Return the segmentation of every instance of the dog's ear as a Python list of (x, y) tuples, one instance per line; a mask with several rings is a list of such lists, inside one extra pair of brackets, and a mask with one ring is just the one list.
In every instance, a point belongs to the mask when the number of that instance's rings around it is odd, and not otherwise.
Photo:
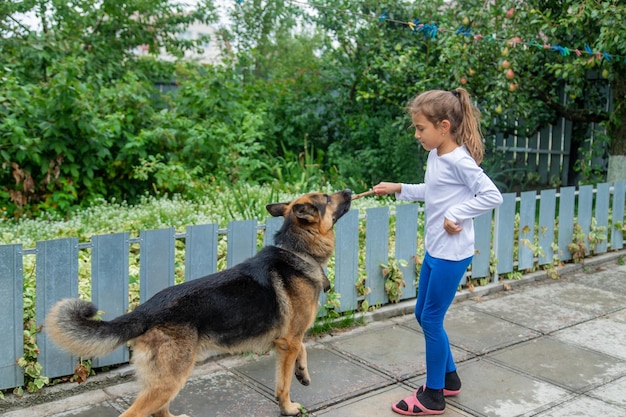
[(292, 211), (297, 218), (301, 220), (309, 223), (313, 223), (317, 221), (317, 215), (318, 211), (316, 207), (312, 204), (308, 203), (302, 203), (293, 205)]
[(286, 211), (289, 204), (290, 203), (271, 203), (273, 204), (268, 204), (266, 205), (266, 209), (273, 217), (277, 217), (284, 216)]

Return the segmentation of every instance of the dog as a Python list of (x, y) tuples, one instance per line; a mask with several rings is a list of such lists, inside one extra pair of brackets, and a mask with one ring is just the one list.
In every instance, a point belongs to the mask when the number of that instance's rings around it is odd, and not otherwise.
[(96, 305), (80, 299), (62, 299), (52, 307), (45, 321), (44, 329), (56, 345), (75, 355), (87, 358), (104, 356), (130, 340), (133, 362), (141, 389), (135, 401), (120, 417), (172, 417), (168, 407), (187, 380), (195, 363), (209, 352), (253, 352), (264, 353), (274, 348), (276, 353), (276, 397), (282, 415), (299, 415), (302, 406), (289, 398), (293, 373), (304, 386), (311, 384), (307, 366), (307, 354), (303, 341), (306, 332), (313, 324), (318, 313), (320, 293), (331, 287), (323, 269), (334, 252), (335, 242), (333, 226), (350, 209), (352, 193), (348, 189), (331, 194), (308, 193), (288, 203), (267, 204), (266, 209), (274, 217), (284, 216), (284, 222), (274, 237), (275, 245), (265, 247), (254, 256), (228, 269), (164, 289), (129, 313), (109, 321), (99, 320)]

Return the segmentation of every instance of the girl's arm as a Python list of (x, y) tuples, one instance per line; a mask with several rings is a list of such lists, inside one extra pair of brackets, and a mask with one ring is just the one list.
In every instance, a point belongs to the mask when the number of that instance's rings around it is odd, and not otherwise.
[(476, 217), (498, 206), (502, 203), (503, 199), (502, 195), (491, 179), (487, 176), (481, 168), (475, 165), (474, 167), (459, 167), (461, 172), (465, 174), (463, 176), (466, 181), (466, 184), (474, 196), (463, 203), (454, 205), (447, 210), (445, 217), (457, 222), (463, 220)]

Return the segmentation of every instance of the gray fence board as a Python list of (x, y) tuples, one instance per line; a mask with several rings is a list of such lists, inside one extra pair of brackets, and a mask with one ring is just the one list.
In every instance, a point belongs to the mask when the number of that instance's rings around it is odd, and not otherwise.
[(358, 277), (359, 255), (358, 231), (359, 223), (359, 214), (358, 210), (350, 210), (336, 223), (336, 249), (334, 275), (334, 287), (335, 291), (341, 294), (340, 303), (340, 311), (349, 311), (356, 310), (358, 303), (358, 298), (355, 289), (355, 284)]
[[(47, 313), (56, 302), (64, 298), (76, 298), (78, 294), (78, 238), (66, 238), (56, 240), (37, 242), (36, 247), (36, 320), (39, 325), (43, 324)], [(50, 378), (73, 374), (77, 362), (77, 358), (57, 348), (48, 337), (45, 331), (38, 334), (37, 343), (40, 350), (38, 361), (43, 365), (43, 375)]]
[(614, 184), (612, 212), (613, 218), (613, 226), (611, 230), (611, 249), (615, 250), (623, 248), (623, 233), (621, 229), (624, 225), (624, 215), (625, 193), (625, 188), (626, 182), (621, 181)]
[(548, 172), (549, 162), (550, 154), (549, 156), (550, 146), (550, 136), (551, 132), (550, 127), (543, 127), (538, 134), (539, 136), (539, 147), (540, 149), (538, 166), (539, 168), (540, 183), (544, 184), (549, 181)]
[[(537, 162), (538, 158), (537, 159), (538, 153), (529, 153), (527, 156), (527, 169), (531, 172), (537, 172), (539, 167)], [(538, 136), (539, 135), (535, 134), (527, 138), (528, 149), (538, 149)], [(524, 123), (520, 121), (520, 130), (522, 130), (526, 127)]]
[(535, 230), (536, 214), (536, 191), (522, 192), (520, 198), (520, 207), (519, 211), (520, 215), (519, 229), (518, 233), (519, 237), (518, 248), (518, 269), (522, 271), (531, 269), (534, 264)]
[(514, 235), (516, 204), (516, 197), (515, 193), (508, 193), (503, 195), (503, 202), (496, 210), (496, 240), (495, 251), (497, 262), (496, 270), (499, 274), (508, 273), (513, 271), (514, 261)]
[(558, 222), (558, 237), (559, 259), (564, 260), (572, 260), (572, 255), (567, 247), (572, 241), (574, 226), (575, 198), (575, 187), (564, 187), (560, 189), (559, 211)]
[(472, 278), (479, 278), (491, 276), (490, 266), (492, 235), (492, 226), (494, 211), (493, 210), (482, 214), (474, 219), (475, 239), (475, 253), (472, 260), (471, 267), (471, 274)]
[(417, 252), (418, 224), (418, 212), (419, 206), (416, 202), (412, 204), (401, 204), (396, 207), (396, 222), (395, 245), (395, 258), (398, 260), (403, 260), (407, 261), (408, 265), (404, 267), (400, 266), (403, 276), (403, 280), (405, 284), (400, 299), (406, 299), (416, 297), (415, 272), (415, 257)]
[(579, 187), (577, 211), (577, 215), (576, 222), (580, 225), (582, 233), (586, 236), (585, 241), (587, 249), (587, 254), (590, 247), (588, 238), (591, 227), (593, 207), (593, 185), (584, 185)]
[(538, 242), (539, 246), (542, 250), (538, 258), (539, 265), (553, 264), (554, 260), (554, 250), (552, 245), (555, 240), (555, 224), (556, 202), (556, 190), (552, 189), (553, 190), (542, 190), (540, 194), (539, 225), (538, 223)]
[(203, 224), (203, 225), (186, 226), (185, 253), (185, 280), (192, 280), (217, 272), (218, 244), (218, 224)]
[[(129, 268), (129, 233), (118, 233), (117, 234), (101, 235), (92, 237), (92, 300), (99, 310), (104, 311), (103, 320), (110, 320), (126, 313), (128, 306)], [(129, 353), (126, 346), (122, 346), (110, 354), (93, 360), (93, 367), (101, 367), (129, 361)]]
[(22, 369), (16, 364), (16, 359), (24, 355), (23, 332), (23, 256), (21, 244), (13, 244), (0, 246), (0, 316), (4, 319), (0, 320), (0, 332), (3, 336), (3, 341), (0, 345), (0, 389), (12, 388), (24, 384), (24, 375)]
[(175, 251), (174, 228), (165, 229), (141, 231), (140, 236), (141, 247), (140, 252), (140, 297), (141, 302), (145, 302), (159, 291), (169, 286), (174, 285), (174, 267)]
[(257, 220), (242, 220), (228, 223), (227, 240), (228, 238), (227, 267), (231, 267), (253, 256), (256, 252), (257, 227), (258, 223)]
[(371, 208), (366, 210), (366, 270), (367, 278), (366, 285), (370, 288), (371, 292), (365, 297), (370, 305), (386, 304), (389, 301), (384, 289), (384, 281), (380, 264), (387, 264), (389, 259), (388, 249), (389, 245), (389, 218), (390, 216), (388, 207), (380, 207), (376, 208)]
[(274, 245), (274, 237), (276, 233), (281, 227), (284, 221), (284, 217), (271, 217), (266, 219), (266, 225), (264, 239), (264, 243), (267, 247), (267, 245)]
[(606, 183), (597, 184), (597, 188), (595, 202), (595, 212), (596, 226), (601, 233), (606, 237), (596, 245), (595, 252), (599, 254), (607, 252), (608, 244), (609, 207), (610, 197), (610, 184)]

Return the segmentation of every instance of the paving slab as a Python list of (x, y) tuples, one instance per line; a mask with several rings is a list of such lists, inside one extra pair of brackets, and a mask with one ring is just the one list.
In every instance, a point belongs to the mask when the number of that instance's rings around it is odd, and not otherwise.
[[(94, 390), (60, 400), (45, 403), (36, 405), (23, 410), (15, 410), (2, 414), (3, 417), (42, 417), (63, 416), (70, 412), (75, 413), (70, 415), (87, 417), (90, 413), (88, 407), (96, 406), (97, 417), (118, 416), (122, 409), (114, 405), (114, 401), (106, 401), (111, 397), (101, 390)], [(85, 404), (90, 404), (87, 408)]]
[[(339, 351), (389, 375), (398, 380), (402, 380), (425, 373), (425, 347), (422, 333), (399, 325), (391, 325), (376, 330), (342, 338), (330, 344)], [(457, 350), (452, 352), (457, 357), (464, 359), (468, 356), (467, 352)]]
[(555, 304), (570, 307), (582, 311), (589, 312), (595, 315), (605, 315), (623, 309), (626, 304), (626, 293), (621, 293), (592, 286), (563, 280), (556, 285), (556, 282), (547, 283), (543, 285), (531, 286), (523, 291), (525, 297), (531, 297), (539, 299), (548, 300)]
[(98, 404), (83, 407), (74, 410), (56, 414), (49, 416), (52, 417), (118, 417), (125, 410), (120, 410), (110, 403), (106, 402)]
[(607, 384), (595, 390), (591, 391), (587, 393), (588, 395), (609, 403), (626, 408), (626, 377), (620, 379)]
[[(391, 385), (392, 381), (381, 374), (338, 354), (332, 350), (320, 345), (307, 347), (308, 359), (308, 367), (312, 382), (309, 386), (302, 386), (294, 379), (291, 388), (291, 400), (302, 404), (308, 410), (313, 411), (382, 386)], [(235, 371), (258, 384), (260, 388), (273, 397), (275, 388), (275, 364), (273, 354), (258, 360), (235, 368)]]
[(219, 417), (246, 416), (280, 416), (280, 410), (277, 403), (268, 397), (266, 393), (249, 386), (233, 374), (226, 371), (215, 373), (188, 381), (184, 388), (171, 404), (170, 409), (173, 415), (184, 414), (196, 417), (206, 416)]
[[(450, 308), (444, 323), (450, 343), (455, 346), (479, 355), (483, 354), (538, 337), (540, 333), (511, 322), (483, 312), (474, 308), (474, 302), (469, 302)], [(455, 357), (456, 361), (463, 360)]]
[(608, 318), (622, 323), (626, 323), (626, 307), (625, 309), (614, 313), (606, 317)]
[(626, 375), (626, 362), (605, 354), (563, 342), (555, 338), (547, 337), (542, 337), (490, 355), (489, 358), (505, 365), (572, 391), (583, 393), (591, 389), (616, 380)]
[(541, 284), (525, 289), (521, 292), (506, 293), (498, 297), (479, 302), (472, 305), (475, 309), (484, 312), (545, 334), (589, 320), (596, 316), (593, 312), (578, 308), (574, 306), (562, 304), (551, 296), (546, 296), (545, 292), (554, 293), (557, 289), (550, 284)]
[(580, 396), (570, 401), (560, 404), (553, 408), (538, 414), (534, 417), (618, 417), (622, 417), (626, 416), (626, 409), (622, 408), (585, 396)]
[[(391, 387), (371, 392), (367, 394), (328, 408), (313, 414), (316, 417), (398, 417), (398, 415), (391, 410), (391, 405), (410, 395), (414, 388), (400, 385), (395, 385)], [(445, 413), (445, 417), (470, 417), (473, 416), (451, 405), (447, 405)]]
[(563, 341), (573, 343), (594, 350), (608, 354), (621, 359), (626, 359), (626, 323), (614, 320), (608, 317), (599, 317), (597, 319), (555, 332), (554, 336)]
[(571, 394), (566, 390), (548, 382), (537, 379), (484, 359), (475, 359), (458, 365), (458, 372), (463, 382), (462, 391), (458, 396), (448, 398), (448, 403), (474, 416), (487, 417), (513, 417), (525, 415), (531, 415), (553, 406), (566, 398), (570, 398)]
[(626, 265), (616, 266), (618, 265), (611, 265), (589, 271), (589, 273), (579, 273), (569, 276), (567, 280), (617, 293), (626, 294)]

